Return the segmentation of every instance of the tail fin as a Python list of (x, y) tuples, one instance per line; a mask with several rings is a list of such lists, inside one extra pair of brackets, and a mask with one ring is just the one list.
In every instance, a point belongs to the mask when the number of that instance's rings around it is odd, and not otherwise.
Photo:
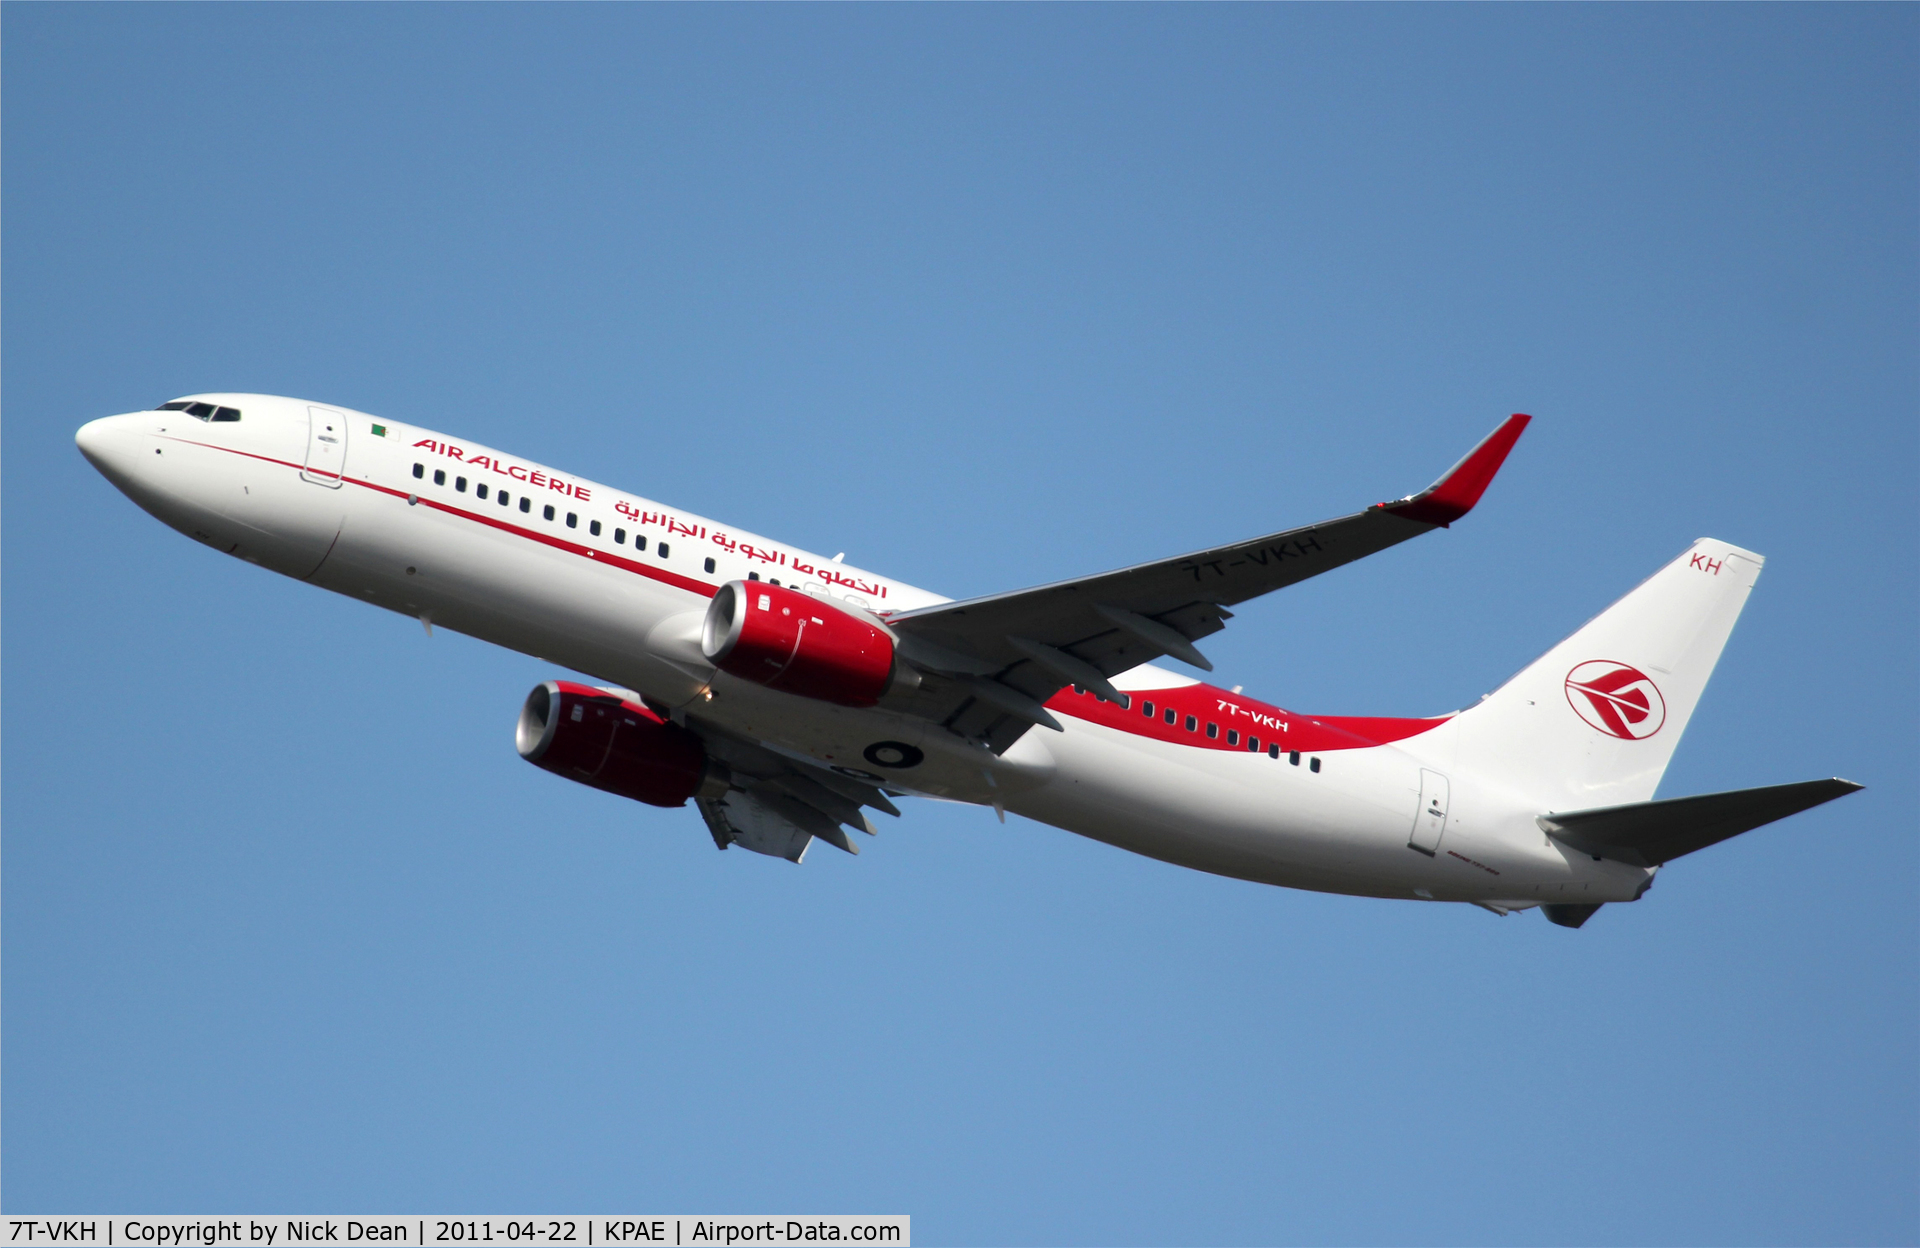
[(1442, 732), (1453, 739), (1456, 763), (1535, 799), (1545, 811), (1582, 809), (1650, 800), (1764, 563), (1763, 557), (1714, 539), (1703, 539), (1474, 707), (1455, 717)]

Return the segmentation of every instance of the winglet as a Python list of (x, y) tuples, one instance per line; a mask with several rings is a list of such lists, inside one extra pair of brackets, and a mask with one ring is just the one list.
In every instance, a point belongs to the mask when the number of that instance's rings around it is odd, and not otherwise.
[(1411, 520), (1444, 527), (1467, 514), (1476, 504), (1531, 419), (1527, 414), (1514, 414), (1472, 450), (1447, 473), (1425, 491), (1398, 501), (1378, 505), (1385, 510)]

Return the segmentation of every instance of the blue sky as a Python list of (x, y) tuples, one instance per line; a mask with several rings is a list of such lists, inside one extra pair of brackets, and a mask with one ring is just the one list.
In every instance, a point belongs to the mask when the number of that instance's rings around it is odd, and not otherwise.
[[(1916, 931), (1916, 367), (1917, 13), (1911, 6), (818, 7), (10, 5), (3, 10), (4, 306), (4, 1152), (6, 1211), (906, 1211), (921, 1243), (1910, 1243), (1920, 1236), (1920, 931)], [(697, 819), (572, 787), (514, 757), (516, 707), (549, 667), (225, 560), (138, 513), (73, 451), (83, 421), (212, 388), (297, 394), (443, 429), (961, 596), (1043, 582), (1336, 515), (1422, 486), (1512, 410), (1537, 417), (1480, 509), (1464, 524), (1247, 607), (1210, 649), (1224, 683), (1305, 712), (1432, 715), (1473, 701), (1703, 534), (1764, 552), (1768, 566), (1661, 790), (1666, 796), (1842, 774), (1868, 791), (1676, 863), (1646, 898), (1566, 932), (1534, 916), (1300, 894), (1182, 871), (1019, 819), (917, 803), (857, 860), (817, 852), (803, 868), (714, 849)]]

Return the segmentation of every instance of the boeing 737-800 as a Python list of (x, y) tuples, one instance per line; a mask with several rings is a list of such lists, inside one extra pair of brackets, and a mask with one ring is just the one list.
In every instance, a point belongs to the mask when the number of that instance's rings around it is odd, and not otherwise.
[(545, 681), (521, 705), (515, 738), (523, 758), (564, 778), (658, 807), (695, 803), (715, 842), (799, 862), (814, 839), (857, 853), (847, 829), (872, 834), (867, 808), (898, 815), (892, 797), (927, 795), (1016, 813), (1161, 860), (1246, 880), (1335, 893), (1476, 904), (1499, 914), (1539, 906), (1554, 923), (1577, 928), (1603, 904), (1639, 900), (1667, 861), (1859, 788), (1838, 778), (1658, 801), (1653, 794), (1763, 564), (1758, 554), (1705, 538), (1467, 711), (1430, 718), (1305, 716), (1154, 665), (1163, 656), (1211, 671), (1194, 643), (1226, 626), (1232, 606), (1453, 523), (1473, 508), (1530, 419), (1513, 415), (1429, 489), (1340, 518), (1103, 574), (961, 601), (445, 434), (335, 406), (254, 394), (201, 394), (85, 424), (78, 448), (122, 492), (164, 523), (220, 551), (318, 586), (587, 673), (604, 684)]

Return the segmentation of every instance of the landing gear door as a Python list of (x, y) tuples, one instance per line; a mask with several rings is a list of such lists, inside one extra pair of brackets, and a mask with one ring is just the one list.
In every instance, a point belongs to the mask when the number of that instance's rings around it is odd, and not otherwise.
[(339, 488), (343, 480), (348, 422), (342, 413), (324, 407), (309, 406), (309, 433), (302, 476), (304, 480), (330, 488)]
[(1436, 854), (1445, 831), (1449, 796), (1449, 784), (1445, 775), (1422, 768), (1420, 800), (1409, 842), (1410, 847), (1430, 856)]

